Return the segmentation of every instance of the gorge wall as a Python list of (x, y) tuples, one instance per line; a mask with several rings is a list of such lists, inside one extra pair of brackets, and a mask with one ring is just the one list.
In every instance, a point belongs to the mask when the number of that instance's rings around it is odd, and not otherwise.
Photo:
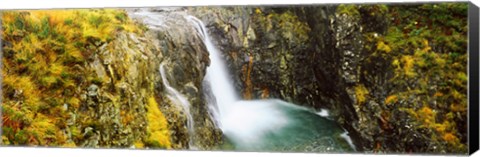
[[(9, 11), (2, 12), (2, 84), (2, 145), (15, 145), (77, 147), (121, 147), (212, 150), (223, 143), (222, 134), (211, 118), (206, 101), (207, 95), (212, 96), (204, 86), (205, 73), (210, 61), (208, 52), (195, 25), (185, 17), (193, 14), (205, 23), (213, 40), (224, 56), (236, 88), (244, 99), (258, 99), (277, 98), (318, 111), (328, 109), (331, 118), (343, 126), (349, 133), (357, 150), (365, 152), (417, 152), (450, 153), (466, 152), (467, 135), (466, 94), (467, 81), (466, 2), (418, 5), (361, 5), (281, 6), (192, 7), (155, 9), (93, 10)], [(160, 63), (165, 64), (166, 78), (170, 85), (186, 97), (191, 106), (189, 114), (170, 99), (159, 70)], [(189, 133), (187, 126), (187, 113), (194, 117), (194, 136)]]
[[(465, 152), (466, 148), (466, 112), (454, 109), (450, 104), (456, 101), (466, 107), (466, 80), (463, 76), (466, 72), (466, 4), (442, 4), (440, 5), (358, 5), (332, 5), (284, 7), (280, 6), (244, 7), (191, 7), (188, 11), (201, 18), (206, 24), (218, 47), (224, 54), (237, 90), (241, 92), (244, 99), (255, 99), (278, 98), (317, 110), (326, 109), (330, 112), (330, 116), (348, 130), (358, 150), (368, 152)], [(432, 19), (421, 18), (431, 13), (424, 10), (436, 8), (442, 14), (437, 16), (431, 15)], [(452, 19), (463, 18), (463, 23), (449, 24), (441, 23), (441, 19)], [(465, 67), (454, 70), (447, 68), (446, 61)], [(449, 30), (453, 27), (459, 29), (451, 30), (459, 36), (452, 38), (442, 30)], [(443, 82), (438, 78), (447, 78), (456, 80), (457, 84)], [(463, 57), (453, 58), (446, 54), (452, 52)], [(430, 70), (424, 65), (411, 62), (427, 63), (434, 70)], [(433, 37), (435, 33), (446, 38), (442, 40)], [(453, 11), (455, 16), (440, 10)], [(456, 91), (456, 96), (444, 93)], [(453, 75), (447, 74), (449, 70), (455, 71)], [(450, 117), (439, 116), (448, 113)], [(425, 58), (427, 52), (430, 56)]]
[[(192, 144), (199, 149), (209, 149), (221, 143), (221, 134), (210, 118), (203, 96), (202, 83), (206, 68), (209, 63), (208, 54), (194, 27), (179, 13), (170, 14), (166, 12), (161, 13), (157, 10), (158, 16), (165, 17), (154, 23), (144, 22), (142, 18), (133, 20), (134, 16), (120, 10), (107, 10), (18, 11), (4, 12), (2, 18), (4, 29), (2, 36), (3, 50), (3, 126), (2, 143), (8, 145), (51, 146), (72, 147), (153, 148), (176, 149), (189, 149), (190, 137), (199, 142)], [(165, 63), (168, 74), (167, 79), (171, 85), (186, 96), (191, 104), (191, 113), (195, 118), (195, 135), (190, 135), (187, 131), (186, 113), (179, 105), (170, 101), (161, 78), (159, 68), (160, 63)], [(157, 23), (167, 23), (162, 27), (155, 27)], [(131, 14), (139, 10), (131, 10)]]

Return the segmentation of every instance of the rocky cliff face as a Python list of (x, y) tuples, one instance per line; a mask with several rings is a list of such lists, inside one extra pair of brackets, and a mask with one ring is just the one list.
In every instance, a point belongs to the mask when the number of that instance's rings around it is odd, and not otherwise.
[[(154, 40), (153, 44), (159, 47), (159, 55), (161, 59), (156, 68), (158, 73), (158, 67), (160, 62), (166, 63), (166, 77), (172, 87), (176, 89), (186, 97), (191, 104), (190, 113), (185, 112), (179, 105), (170, 101), (165, 94), (159, 95), (162, 103), (161, 108), (166, 117), (172, 132), (172, 141), (174, 144), (174, 148), (184, 149), (189, 147), (189, 141), (193, 139), (193, 145), (200, 149), (210, 149), (222, 142), (221, 133), (215, 125), (209, 114), (203, 90), (203, 80), (205, 76), (207, 66), (209, 65), (209, 55), (204, 44), (200, 32), (194, 27), (195, 23), (188, 21), (186, 13), (176, 8), (170, 10), (164, 9), (148, 11), (147, 16), (143, 15), (137, 10), (137, 14), (133, 10), (131, 16), (137, 18), (149, 28), (148, 36)], [(194, 135), (188, 134), (186, 117), (189, 113), (194, 119)], [(156, 93), (166, 93), (165, 88), (160, 84), (161, 80), (157, 80), (156, 88)], [(188, 137), (193, 136), (192, 139)]]
[[(195, 28), (180, 13), (154, 12), (165, 19), (158, 19), (158, 23), (165, 22), (160, 26), (140, 20), (135, 24), (123, 10), (67, 10), (65, 11), (38, 11), (8, 12), (3, 15), (3, 25), (6, 31), (2, 31), (4, 56), (3, 105), (3, 131), (2, 138), (3, 144), (76, 147), (119, 147), (188, 149), (191, 140), (197, 141), (192, 144), (199, 149), (210, 149), (221, 141), (221, 134), (214, 126), (207, 111), (202, 86), (205, 69), (209, 62), (208, 53)], [(171, 85), (187, 97), (191, 105), (191, 112), (195, 120), (195, 134), (191, 135), (187, 130), (186, 111), (174, 102), (170, 101), (159, 71), (160, 63), (165, 63), (167, 71), (167, 79)], [(46, 19), (41, 22), (34, 19)], [(43, 47), (34, 46), (42, 43)], [(40, 31), (50, 31), (45, 34)], [(27, 46), (17, 47), (22, 44)]]
[(359, 18), (344, 15), (336, 14), (334, 6), (313, 6), (309, 7), (263, 7), (253, 8), (241, 7), (210, 9), (192, 8), (193, 12), (208, 22), (212, 36), (217, 39), (219, 48), (223, 51), (229, 65), (238, 90), (242, 92), (244, 99), (280, 98), (293, 103), (318, 109), (329, 109), (334, 117), (346, 127), (353, 134), (357, 148), (363, 149), (359, 135), (354, 135), (359, 132), (353, 128), (353, 123), (348, 123), (357, 121), (358, 117), (353, 107), (353, 101), (348, 99), (350, 95), (346, 90), (348, 86), (358, 81), (357, 66), (362, 48)]
[[(222, 142), (221, 133), (215, 126), (208, 112), (205, 95), (209, 94), (202, 83), (209, 63), (209, 56), (198, 30), (186, 16), (190, 14), (200, 18), (207, 26), (212, 37), (227, 61), (235, 86), (244, 99), (257, 99), (278, 98), (316, 110), (325, 109), (330, 110), (330, 116), (348, 130), (358, 151), (373, 152), (466, 152), (467, 135), (466, 98), (467, 84), (466, 65), (466, 4), (444, 4), (438, 5), (393, 6), (377, 5), (337, 5), (278, 7), (202, 7), (150, 9), (115, 10), (17, 11), (2, 12), (2, 45), (3, 51), (2, 70), (2, 144), (15, 145), (82, 147), (135, 147), (187, 149), (193, 146), (199, 149), (213, 149)], [(165, 64), (167, 82), (189, 101), (189, 111), (171, 99), (159, 70), (161, 63)], [(193, 117), (193, 133), (188, 130), (188, 114)]]
[[(407, 63), (408, 53), (400, 47), (396, 50), (392, 48), (398, 41), (388, 43), (387, 39), (396, 38), (416, 42), (423, 39), (393, 33), (397, 28), (389, 23), (393, 22), (406, 25), (413, 21), (390, 17), (389, 15), (414, 14), (420, 17), (427, 16), (418, 12), (412, 13), (405, 13), (396, 6), (374, 5), (355, 6), (351, 5), (324, 5), (320, 6), (272, 7), (256, 7), (188, 8), (191, 12), (205, 21), (229, 65), (237, 89), (241, 92), (244, 99), (255, 99), (278, 98), (315, 109), (328, 109), (332, 117), (349, 131), (354, 143), (359, 151), (374, 152), (465, 152), (465, 147), (460, 146), (458, 138), (466, 135), (466, 129), (459, 126), (453, 130), (461, 131), (453, 134), (438, 129), (446, 126), (451, 127), (452, 118), (448, 124), (439, 122), (444, 118), (437, 119), (439, 128), (425, 127), (432, 125), (423, 123), (426, 117), (432, 118), (431, 107), (445, 113), (451, 111), (432, 106), (414, 107), (404, 102), (417, 103), (434, 103), (445, 99), (436, 97), (432, 99), (423, 97), (421, 94), (409, 92), (410, 97), (397, 97), (395, 93), (405, 93), (405, 89), (427, 90), (418, 86), (399, 83), (403, 80), (416, 80), (413, 78), (397, 77), (404, 74), (399, 69), (412, 67)], [(440, 7), (456, 8), (464, 19), (467, 13), (460, 10), (465, 7), (446, 4)], [(458, 112), (457, 123), (464, 123), (461, 119), (465, 118), (465, 112)], [(429, 40), (428, 35), (418, 35), (421, 30), (416, 30), (418, 36), (427, 37), (424, 40), (433, 44), (440, 41)], [(434, 5), (420, 5), (411, 10), (434, 7)], [(465, 53), (466, 47), (460, 43), (458, 51)], [(424, 21), (425, 25), (430, 24), (429, 29), (436, 30), (431, 25), (433, 21)], [(403, 45), (407, 47), (430, 48), (427, 46)], [(434, 79), (440, 76), (427, 75), (423, 78)], [(449, 101), (442, 101), (443, 106), (448, 106)], [(417, 117), (425, 111), (428, 116)], [(405, 27), (404, 33), (413, 29)], [(463, 61), (457, 60), (459, 64), (467, 65)], [(405, 62), (399, 67), (398, 60)], [(460, 147), (447, 148), (452, 144)], [(430, 86), (439, 85), (431, 81)], [(412, 101), (414, 97), (419, 97), (418, 101)], [(392, 102), (400, 105), (393, 107)], [(450, 27), (439, 24), (439, 27)], [(423, 77), (416, 75), (417, 80)], [(423, 71), (420, 66), (418, 72)], [(411, 142), (417, 143), (410, 146)]]

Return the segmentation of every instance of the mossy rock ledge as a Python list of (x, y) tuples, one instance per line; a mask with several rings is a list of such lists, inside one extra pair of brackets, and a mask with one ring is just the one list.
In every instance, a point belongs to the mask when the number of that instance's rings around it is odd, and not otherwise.
[[(140, 19), (135, 20), (125, 10), (108, 9), (104, 10), (83, 10), (11, 11), (3, 13), (2, 25), (7, 29), (3, 32), (4, 68), (3, 101), (3, 126), (2, 145), (105, 148), (189, 149), (190, 136), (194, 136), (195, 146), (201, 150), (208, 150), (222, 142), (221, 133), (214, 125), (208, 114), (206, 104), (203, 98), (202, 82), (208, 62), (208, 53), (195, 28), (185, 20), (179, 21), (175, 15), (165, 21), (177, 21), (170, 26), (177, 30), (151, 29)], [(159, 72), (159, 66), (163, 62), (168, 72), (167, 77), (171, 85), (186, 96), (192, 105), (191, 111), (195, 119), (195, 135), (189, 135), (186, 126), (186, 116), (183, 110), (169, 100)], [(32, 49), (15, 47), (31, 41), (35, 39), (46, 48), (40, 49), (34, 45)], [(35, 71), (49, 68), (52, 64), (59, 67), (57, 71), (43, 73)], [(32, 53), (39, 55), (33, 57), (34, 62), (27, 61)], [(37, 29), (34, 24), (42, 24), (43, 28)], [(43, 37), (41, 31), (50, 31)], [(37, 22), (36, 19), (46, 19)], [(38, 77), (32, 79), (33, 74)]]

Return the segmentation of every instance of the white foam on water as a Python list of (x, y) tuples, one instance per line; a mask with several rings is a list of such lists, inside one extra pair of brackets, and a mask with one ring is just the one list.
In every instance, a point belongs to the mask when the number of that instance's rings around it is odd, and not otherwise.
[[(226, 136), (234, 142), (236, 146), (247, 148), (252, 147), (261, 148), (265, 141), (262, 141), (266, 134), (278, 132), (282, 128), (294, 123), (285, 110), (312, 110), (277, 99), (259, 100), (241, 100), (236, 91), (221, 52), (215, 46), (211, 40), (206, 27), (202, 21), (193, 16), (185, 15), (186, 18), (198, 32), (204, 43), (210, 55), (210, 65), (206, 70), (206, 74), (204, 81), (210, 84), (210, 89), (213, 95), (213, 98), (207, 98), (208, 107), (210, 114), (218, 126)], [(170, 86), (167, 80), (163, 64), (160, 64), (160, 70), (163, 82), (169, 94), (168, 97), (183, 108), (187, 114), (189, 131), (193, 132), (193, 119), (190, 113), (190, 104), (182, 94)], [(354, 150), (355, 147), (347, 132), (340, 134)], [(322, 109), (315, 114), (324, 117), (330, 117), (329, 113), (327, 109)]]
[[(242, 101), (238, 96), (225, 64), (221, 53), (213, 44), (208, 34), (207, 29), (201, 20), (193, 16), (188, 16), (187, 19), (191, 21), (196, 28), (200, 33), (209, 52), (211, 61), (210, 65), (207, 69), (205, 80), (210, 82), (212, 92), (215, 97), (215, 101), (209, 102), (210, 109), (213, 115), (216, 115), (215, 119), (220, 123), (219, 127), (223, 132), (226, 135), (234, 140), (236, 144), (247, 146), (252, 145), (261, 146), (261, 137), (267, 133), (275, 131), (288, 124), (288, 119), (278, 106), (281, 101), (272, 99), (270, 100), (264, 100)], [(214, 105), (218, 106), (218, 110), (214, 109), (217, 107), (211, 107)]]
[(345, 132), (340, 135), (340, 136), (346, 140), (353, 150), (356, 150), (356, 148), (354, 144), (353, 143), (352, 139), (351, 139), (349, 135), (348, 137), (348, 132)]
[(279, 107), (279, 101), (272, 99), (268, 100), (239, 101), (231, 105), (231, 110), (227, 111), (221, 120), (223, 125), (222, 129), (224, 133), (229, 137), (234, 139), (236, 143), (244, 146), (248, 146), (253, 145), (260, 146), (262, 137), (267, 133), (274, 132), (289, 124), (289, 120), (285, 114)]
[(329, 111), (326, 109), (320, 109), (320, 111), (316, 113), (318, 115), (324, 117), (329, 117), (330, 115), (329, 116)]

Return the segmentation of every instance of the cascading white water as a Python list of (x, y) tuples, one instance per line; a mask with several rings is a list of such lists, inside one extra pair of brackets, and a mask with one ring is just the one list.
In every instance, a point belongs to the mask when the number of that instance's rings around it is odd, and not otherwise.
[[(309, 151), (301, 147), (306, 147), (310, 148), (314, 151), (343, 150), (341, 145), (342, 141), (332, 142), (336, 140), (332, 136), (339, 136), (346, 139), (343, 143), (347, 145), (352, 142), (342, 128), (332, 121), (318, 115), (305, 108), (276, 99), (247, 101), (240, 100), (230, 78), (225, 64), (222, 59), (221, 53), (213, 44), (208, 34), (207, 29), (201, 20), (193, 16), (186, 16), (192, 22), (201, 35), (209, 53), (211, 62), (207, 70), (205, 79), (209, 82), (215, 101), (209, 102), (210, 109), (214, 116), (213, 118), (220, 122), (219, 127), (228, 138), (233, 141), (237, 149), (244, 150), (256, 150), (260, 151), (271, 150), (296, 150)], [(213, 106), (218, 106), (218, 112)], [(353, 145), (349, 146), (354, 149)]]
[(276, 100), (267, 101), (263, 100), (253, 101), (241, 101), (239, 98), (230, 78), (224, 62), (222, 58), (221, 53), (213, 44), (208, 34), (207, 29), (201, 20), (193, 16), (188, 16), (189, 20), (194, 23), (196, 28), (201, 34), (208, 51), (209, 51), (211, 63), (207, 70), (205, 79), (211, 84), (211, 89), (216, 101), (209, 102), (210, 106), (218, 105), (219, 112), (214, 114), (220, 117), (213, 117), (219, 120), (219, 127), (224, 134), (244, 145), (253, 145), (257, 146), (261, 145), (261, 141), (257, 140), (266, 133), (271, 132), (284, 126), (288, 123), (288, 119), (286, 119), (284, 113), (277, 108), (275, 104)]
[[(204, 86), (209, 86), (212, 94), (213, 100), (207, 99), (210, 113), (218, 126), (230, 142), (234, 145), (236, 150), (261, 151), (315, 151), (348, 150), (355, 149), (350, 138), (344, 130), (334, 122), (328, 119), (328, 112), (320, 112), (317, 114), (306, 108), (277, 99), (244, 101), (240, 99), (234, 87), (221, 53), (214, 45), (203, 22), (194, 16), (178, 13), (176, 17), (184, 17), (193, 25), (200, 35), (210, 55), (210, 65), (207, 69), (204, 82)], [(187, 98), (169, 84), (164, 63), (159, 65), (159, 69), (167, 94), (167, 98), (184, 111), (187, 119), (187, 126), (190, 138), (189, 145), (190, 149), (196, 149), (193, 138), (195, 133), (193, 116), (190, 112), (191, 105)], [(179, 23), (169, 18), (169, 14), (164, 14), (153, 12), (146, 10), (141, 10), (131, 15), (142, 17), (144, 23), (152, 30), (169, 31), (172, 26), (177, 26), (184, 23)], [(346, 139), (340, 142), (338, 137)]]
[(162, 81), (164, 85), (167, 90), (167, 96), (169, 100), (183, 109), (187, 118), (187, 128), (190, 135), (190, 138), (189, 142), (190, 148), (194, 148), (193, 144), (194, 126), (194, 121), (191, 113), (190, 112), (190, 103), (183, 94), (182, 94), (174, 88), (170, 86), (170, 84), (167, 79), (166, 76), (165, 72), (164, 63), (160, 63), (159, 70), (161, 75)]
[(220, 128), (223, 129), (222, 121), (231, 109), (230, 108), (235, 102), (239, 100), (237, 93), (234, 87), (230, 78), (224, 62), (223, 62), (221, 54), (218, 50), (213, 44), (208, 34), (207, 29), (201, 20), (193, 16), (188, 16), (187, 19), (191, 21), (199, 32), (201, 33), (204, 43), (210, 55), (210, 65), (207, 69), (205, 79), (211, 83), (211, 88), (212, 92), (215, 96), (215, 102), (210, 102), (209, 106), (216, 105), (212, 103), (216, 102), (219, 112), (214, 114), (218, 114), (216, 118), (220, 118)]

